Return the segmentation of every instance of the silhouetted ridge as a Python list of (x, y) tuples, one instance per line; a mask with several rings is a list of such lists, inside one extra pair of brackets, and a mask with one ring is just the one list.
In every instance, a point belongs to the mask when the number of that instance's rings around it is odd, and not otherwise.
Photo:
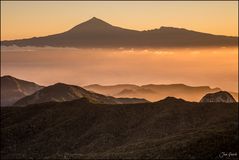
[(61, 82), (57, 83), (46, 87), (44, 88), (47, 89), (53, 90), (57, 88), (61, 88), (64, 89), (74, 87), (74, 85), (70, 85), (63, 83), (59, 83)]
[(71, 32), (75, 32), (84, 30), (85, 31), (100, 30), (108, 29), (112, 29), (113, 27), (112, 25), (102, 20), (95, 17), (93, 17), (93, 18), (74, 27), (70, 30), (68, 31)]
[(92, 48), (90, 47), (99, 48), (113, 48), (117, 47), (132, 48), (146, 48), (175, 47), (193, 47), (202, 46), (206, 47), (211, 46), (237, 46), (238, 42), (238, 37), (215, 35), (193, 31), (181, 28), (167, 27), (162, 27), (159, 29), (150, 30), (146, 31), (140, 31), (128, 29), (123, 28), (112, 25), (104, 21), (94, 17), (89, 20), (80, 24), (65, 32), (57, 34), (47, 36), (43, 37), (38, 37), (26, 39), (3, 41), (1, 41), (1, 45), (6, 46), (14, 45), (21, 46), (43, 46), (66, 47), (83, 47)]
[(86, 25), (90, 26), (91, 25), (96, 25), (97, 27), (100, 26), (112, 26), (112, 25), (102, 20), (95, 17), (94, 17), (89, 20), (80, 24), (81, 26)]
[(0, 78), (2, 79), (17, 79), (9, 75), (5, 75)]
[(157, 102), (162, 103), (173, 103), (171, 104), (175, 103), (179, 103), (186, 102), (186, 101), (180, 98), (177, 98), (168, 96), (167, 98), (166, 96), (166, 98), (159, 101)]
[(171, 27), (163, 26), (159, 28), (159, 31), (168, 31), (168, 32), (172, 31), (179, 32), (179, 31), (184, 32), (197, 32), (195, 31), (194, 31), (183, 28)]
[(10, 75), (5, 75), (1, 77), (1, 80), (9, 80), (17, 82), (18, 81), (24, 82), (28, 82), (34, 84), (36, 83), (32, 82), (31, 82), (24, 80), (19, 79), (14, 77)]

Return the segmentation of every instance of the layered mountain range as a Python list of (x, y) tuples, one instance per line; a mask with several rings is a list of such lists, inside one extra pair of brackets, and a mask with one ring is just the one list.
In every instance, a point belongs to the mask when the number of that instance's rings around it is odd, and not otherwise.
[(91, 102), (91, 103), (110, 104), (121, 104), (140, 103), (144, 103), (149, 102), (144, 99), (132, 98), (115, 98), (110, 96), (106, 96), (88, 91), (78, 86), (70, 85), (62, 83), (58, 83), (53, 85), (44, 88), (38, 91), (31, 95), (25, 97), (17, 101), (14, 105), (19, 105), (23, 106), (31, 104), (41, 103), (53, 101), (58, 102), (70, 101), (78, 99), (85, 98)]
[(36, 37), (23, 39), (1, 41), (1, 45), (6, 46), (16, 45), (19, 46), (49, 46), (58, 47), (97, 48), (113, 48), (117, 47), (132, 48), (144, 48), (177, 47), (199, 47), (222, 46), (237, 46), (238, 42), (238, 37), (226, 36), (220, 35), (216, 35), (194, 31), (181, 28), (169, 27), (162, 27), (158, 29), (154, 29), (145, 31), (132, 30), (114, 26), (104, 21), (94, 17), (93, 18), (76, 26), (69, 30), (62, 33), (40, 37)]
[[(90, 85), (83, 88), (78, 86), (61, 83), (57, 83), (46, 87), (39, 85), (35, 83), (23, 80), (10, 76), (2, 76), (1, 79), (1, 106), (9, 106), (14, 105), (23, 106), (31, 104), (41, 103), (53, 101), (58, 102), (70, 101), (82, 98), (88, 99), (91, 103), (114, 104), (122, 104), (141, 103), (145, 103), (151, 101), (157, 101), (165, 98), (169, 96), (174, 97), (180, 98), (184, 99), (188, 101), (195, 101), (199, 102), (202, 98), (208, 94), (220, 91), (222, 91), (218, 88), (211, 89), (210, 87), (206, 86), (193, 87), (182, 84), (160, 85), (152, 85), (154, 84), (140, 86), (128, 84), (121, 84), (112, 86)], [(220, 103), (225, 101), (225, 102), (229, 99), (235, 100), (229, 102), (231, 103), (238, 99), (238, 93), (233, 92), (229, 93), (225, 92), (228, 94), (223, 96), (224, 99), (220, 98), (220, 96), (215, 95), (213, 100), (210, 101), (215, 102), (219, 102), (215, 99), (221, 99)], [(230, 95), (229, 97), (226, 95)]]
[[(129, 84), (122, 84), (116, 85), (106, 86), (95, 84), (91, 85), (89, 85), (84, 87), (85, 89), (98, 93), (111, 96), (118, 97), (131, 97), (144, 98), (150, 101), (157, 101), (161, 99), (163, 99), (169, 96), (180, 98), (184, 99), (188, 101), (194, 101), (199, 102), (203, 96), (207, 95), (205, 94), (221, 91), (221, 89), (219, 88), (211, 88), (208, 86), (190, 86), (183, 84), (166, 84), (168, 85), (158, 84), (160, 85), (155, 84), (143, 85), (141, 86)], [(230, 93), (234, 98), (234, 99), (238, 100), (238, 93), (234, 92), (230, 92)]]
[[(28, 94), (10, 106), (1, 107), (1, 158), (4, 159), (193, 159), (221, 159), (220, 155), (222, 151), (229, 151), (236, 154), (238, 147), (238, 105), (228, 92), (222, 91), (207, 94), (201, 99), (200, 103), (194, 102), (190, 102), (172, 97), (168, 97), (156, 102), (149, 102), (145, 99), (129, 98), (115, 98), (111, 96), (107, 96), (86, 90), (78, 86), (60, 83), (44, 87), (31, 82), (24, 81), (10, 76), (3, 76), (1, 79), (1, 94), (9, 93), (14, 96), (17, 93)], [(125, 85), (116, 85), (115, 93), (125, 87)], [(135, 85), (126, 85), (132, 89), (139, 88)], [(11, 100), (12, 96), (6, 97)]]
[(53, 101), (58, 102), (69, 101), (77, 99), (84, 98), (88, 99), (90, 102), (95, 103), (112, 104), (141, 103), (145, 103), (149, 101), (141, 98), (115, 98), (111, 96), (104, 96), (104, 95), (88, 91), (78, 86), (70, 85), (62, 83), (58, 83), (45, 87), (42, 86), (35, 83), (23, 80), (10, 76), (2, 76), (1, 79), (1, 106), (10, 106), (14, 104), (17, 105), (22, 106), (31, 104), (48, 102)]
[[(27, 81), (18, 79), (11, 76), (2, 76), (1, 79), (1, 106), (13, 106), (11, 105), (23, 106), (40, 103), (51, 102), (59, 102), (70, 101), (78, 99), (85, 98), (90, 102), (100, 104), (126, 104), (143, 103), (147, 103), (150, 101), (157, 101), (164, 98), (169, 97), (175, 97), (184, 99), (188, 101), (200, 101), (202, 97), (208, 94), (220, 91), (219, 88), (212, 89), (206, 86), (196, 87), (187, 86), (183, 84), (159, 85), (147, 85), (141, 86), (126, 84), (111, 86), (90, 85), (83, 88), (79, 86), (61, 83), (57, 83), (53, 85), (47, 86), (45, 87), (32, 82)], [(215, 93), (214, 98), (210, 101), (214, 102), (227, 102), (232, 103), (235, 101), (234, 99), (231, 94), (227, 92), (222, 93), (228, 93), (221, 96)], [(238, 93), (233, 93), (237, 100)], [(221, 99), (220, 101), (217, 99)], [(233, 99), (233, 101), (229, 99)]]

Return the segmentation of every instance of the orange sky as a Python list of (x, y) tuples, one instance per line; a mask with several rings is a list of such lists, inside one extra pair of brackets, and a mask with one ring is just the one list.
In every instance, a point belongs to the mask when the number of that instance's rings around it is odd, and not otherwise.
[(73, 1), (69, 2), (65, 1), (40, 1), (18, 2), (14, 1), (6, 2), (7, 1), (1, 2), (1, 40), (24, 38), (53, 34), (65, 31), (80, 23), (89, 19), (92, 17), (97, 17), (114, 25), (130, 29), (143, 30), (158, 28), (162, 26), (169, 26), (180, 27), (198, 31), (216, 34), (238, 36), (238, 2), (228, 1), (230, 2), (222, 1), (213, 2), (205, 1), (188, 2), (186, 1), (173, 2), (157, 1), (150, 2), (114, 1), (89, 2), (83, 1)]

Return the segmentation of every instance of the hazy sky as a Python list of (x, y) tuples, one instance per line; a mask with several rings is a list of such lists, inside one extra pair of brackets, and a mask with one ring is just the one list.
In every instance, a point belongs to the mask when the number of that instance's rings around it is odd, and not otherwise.
[(69, 2), (63, 1), (29, 1), (15, 2), (17, 1), (3, 2), (1, 0), (1, 39), (4, 40), (9, 39), (26, 38), (36, 36), (42, 36), (62, 32), (67, 30), (78, 24), (91, 18), (96, 17), (106, 21), (114, 25), (130, 29), (143, 30), (158, 28), (162, 26), (170, 26), (186, 28), (193, 30), (217, 34), (238, 36), (238, 2), (233, 1), (229, 2), (223, 1), (214, 2), (204, 1), (189, 2), (185, 1), (174, 2), (156, 1), (152, 2), (117, 1), (113, 2), (107, 1), (96, 2), (92, 1), (88, 2), (80, 1), (73, 1)]

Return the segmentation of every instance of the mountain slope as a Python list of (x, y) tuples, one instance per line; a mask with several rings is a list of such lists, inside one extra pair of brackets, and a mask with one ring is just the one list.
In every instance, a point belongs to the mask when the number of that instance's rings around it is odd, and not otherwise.
[(36, 104), (25, 107), (21, 107), (1, 108), (1, 159), (29, 159), (30, 157), (34, 159), (41, 159), (45, 158), (54, 159), (113, 159), (216, 159), (221, 152), (237, 152), (238, 148), (238, 103), (192, 103), (172, 98), (167, 99), (154, 103), (139, 104), (117, 105), (93, 104), (86, 99), (82, 99), (68, 102), (50, 102), (42, 104)]
[(197, 32), (179, 28), (167, 27), (162, 27), (158, 29), (151, 30), (145, 31), (139, 31), (126, 29), (114, 26), (103, 21), (97, 18), (93, 17), (93, 18), (76, 26), (69, 30), (65, 32), (53, 35), (42, 37), (36, 37), (25, 39), (2, 41), (0, 45), (7, 46), (13, 45), (22, 46), (43, 46), (66, 47), (86, 47), (113, 48), (111, 47), (139, 48), (156, 47), (154, 48), (163, 47), (181, 47), (220, 46), (237, 46), (238, 38), (236, 37), (225, 36), (208, 34), (206, 33)]
[(37, 91), (43, 87), (44, 86), (41, 86), (32, 82), (26, 81), (10, 76), (2, 76), (1, 79), (1, 106), (7, 106), (11, 105), (20, 99)]
[(25, 97), (19, 100), (14, 104), (17, 105), (27, 105), (31, 104), (48, 102), (53, 101), (58, 102), (69, 101), (81, 98), (85, 98), (94, 103), (112, 104), (131, 103), (143, 103), (147, 102), (146, 100), (142, 99), (133, 99), (127, 98), (123, 99), (119, 99), (112, 97), (90, 92), (80, 87), (72, 85), (69, 85), (61, 83), (58, 83), (44, 88), (38, 91), (31, 95)]

